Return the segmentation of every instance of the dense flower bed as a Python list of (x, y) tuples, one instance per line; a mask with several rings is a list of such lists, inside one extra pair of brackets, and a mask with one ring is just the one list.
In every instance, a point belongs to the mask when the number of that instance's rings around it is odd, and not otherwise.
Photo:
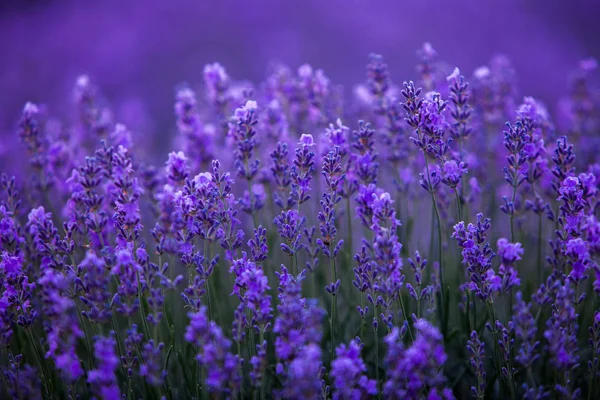
[(274, 67), (260, 86), (232, 80), (220, 64), (206, 65), (201, 96), (189, 86), (178, 87), (175, 98), (176, 137), (163, 165), (153, 166), (144, 147), (150, 139), (117, 123), (99, 89), (85, 75), (75, 82), (71, 123), (62, 123), (52, 116), (52, 107), (26, 103), (18, 125), (14, 150), (29, 158), (29, 169), (14, 177), (3, 175), (0, 184), (0, 337), (1, 399), (78, 398), (118, 399), (251, 398), (320, 399), (597, 398), (599, 391), (600, 318), (599, 121), (598, 95), (588, 82), (596, 61), (584, 60), (569, 79), (569, 92), (552, 116), (539, 99), (519, 97), (514, 71), (508, 59), (498, 55), (468, 78), (440, 61), (432, 46), (426, 43), (418, 53), (418, 80), (395, 84), (382, 56), (370, 55), (365, 81), (348, 97), (319, 70), (303, 64), (296, 72), (281, 64)]

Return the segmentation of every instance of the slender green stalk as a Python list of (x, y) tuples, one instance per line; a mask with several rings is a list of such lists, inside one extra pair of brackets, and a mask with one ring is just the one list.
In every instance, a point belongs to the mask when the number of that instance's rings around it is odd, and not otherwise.
[(79, 306), (76, 299), (75, 300), (76, 309), (78, 316), (79, 322), (83, 329), (85, 338), (88, 355), (89, 368), (91, 369), (91, 368), (93, 364), (93, 358), (92, 349), (87, 331), (86, 325), (84, 323)]
[[(399, 300), (404, 317), (405, 320), (408, 324), (408, 315), (404, 304), (403, 299), (401, 294), (399, 294)], [(409, 325), (408, 328), (408, 332), (412, 343), (413, 341), (414, 343), (414, 338)]]
[[(447, 333), (447, 324), (448, 316), (444, 314), (442, 306), (442, 299), (445, 299), (444, 294), (445, 287), (444, 286), (444, 272), (442, 256), (442, 243), (443, 239), (442, 230), (442, 225), (439, 210), (436, 199), (435, 193), (432, 189), (431, 195), (438, 226), (438, 238), (439, 242), (438, 253), (439, 270), (440, 288), (440, 294), (438, 297), (438, 308), (441, 315), (442, 333), (445, 340)], [(426, 170), (429, 187), (431, 188), (431, 179), (430, 175), (429, 162), (426, 154), (423, 152), (425, 158)]]
[[(265, 388), (266, 382), (265, 377), (265, 373), (263, 372), (261, 377), (260, 388), (260, 396), (261, 400), (266, 400), (266, 392)], [(260, 343), (261, 347), (264, 341), (264, 335), (265, 331), (264, 327), (260, 327)]]
[[(363, 338), (364, 338), (364, 330), (365, 320), (364, 316), (365, 315), (361, 316), (360, 329), (360, 337)], [(364, 299), (364, 292), (361, 291), (361, 295), (360, 293), (361, 299), (361, 308), (363, 311), (363, 313), (365, 308)]]
[(588, 393), (587, 400), (590, 400), (595, 397), (593, 397), (595, 387), (594, 389), (596, 370), (596, 365), (592, 360), (592, 367), (589, 375), (588, 384)]
[(42, 375), (42, 379), (47, 392), (51, 397), (53, 393), (53, 388), (50, 382), (49, 375), (44, 360), (41, 355), (39, 351), (32, 333), (30, 328), (27, 328), (28, 337), (34, 350), (37, 359), (40, 366), (40, 371)]
[(378, 389), (378, 398), (381, 399), (381, 394), (379, 390), (379, 343), (378, 326), (376, 329), (374, 326), (375, 340), (375, 349), (376, 367), (375, 372), (376, 378), (376, 382)]
[(539, 284), (543, 283), (544, 279), (544, 270), (542, 260), (542, 223), (543, 219), (542, 218), (542, 214), (540, 214), (538, 220), (538, 233), (537, 260)]
[(462, 214), (462, 210), (460, 198), (458, 191), (455, 187), (454, 190), (454, 191), (456, 199), (457, 210), (458, 222), (463, 221)]
[(349, 256), (350, 263), (352, 259), (353, 243), (353, 230), (352, 223), (351, 204), (350, 197), (347, 197), (346, 200), (347, 217), (348, 233), (348, 249), (349, 249), (348, 253), (350, 257)]
[[(514, 214), (515, 210), (513, 209), (511, 213), (510, 214), (510, 223), (511, 239), (511, 243), (515, 243), (514, 221)], [(513, 208), (514, 208), (515, 200), (516, 198), (517, 186), (515, 185), (514, 184), (513, 189), (512, 200), (511, 200)]]

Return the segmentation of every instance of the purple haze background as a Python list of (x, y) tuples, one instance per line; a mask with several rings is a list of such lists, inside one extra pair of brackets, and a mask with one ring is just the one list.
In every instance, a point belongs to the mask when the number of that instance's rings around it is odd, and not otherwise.
[[(520, 95), (528, 94), (543, 99), (551, 109), (565, 88), (568, 74), (583, 57), (600, 57), (600, 25), (596, 24), (600, 9), (599, 0), (549, 1), (539, 0), (369, 1), (365, 0), (245, 1), (232, 0), (106, 1), (9, 1), (0, 5), (0, 138), (12, 135), (23, 104), (27, 101), (49, 104), (50, 114), (67, 117), (70, 92), (76, 77), (83, 73), (89, 74), (116, 110), (117, 119), (125, 112), (136, 130), (142, 130), (154, 146), (165, 143), (174, 125), (173, 107), (174, 87), (180, 83), (201, 84), (203, 64), (219, 60), (234, 79), (262, 80), (271, 61), (283, 61), (294, 68), (306, 62), (323, 69), (333, 82), (343, 84), (348, 95), (353, 84), (364, 81), (368, 53), (382, 53), (390, 67), (393, 81), (399, 82), (415, 77), (416, 49), (425, 41), (431, 42), (443, 60), (459, 67), (466, 76), (496, 53), (504, 53), (512, 60), (519, 76)], [(10, 149), (0, 145), (0, 156)]]

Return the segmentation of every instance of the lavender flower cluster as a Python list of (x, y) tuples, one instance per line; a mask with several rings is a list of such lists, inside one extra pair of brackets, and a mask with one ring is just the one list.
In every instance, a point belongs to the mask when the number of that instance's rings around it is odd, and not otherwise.
[(356, 85), (350, 99), (320, 70), (304, 64), (296, 70), (277, 64), (259, 86), (234, 80), (219, 63), (206, 65), (201, 90), (181, 85), (174, 95), (173, 150), (156, 166), (142, 146), (148, 139), (114, 120), (108, 100), (87, 76), (79, 77), (73, 91), (71, 118), (65, 124), (51, 114), (51, 107), (30, 103), (24, 105), (11, 146), (30, 161), (27, 169), (0, 179), (0, 398), (31, 399), (272, 399), (594, 399), (600, 396), (600, 147), (600, 97), (590, 78), (597, 66), (594, 60), (582, 61), (569, 80), (569, 90), (553, 115), (538, 98), (520, 97), (510, 60), (498, 55), (467, 77), (440, 60), (432, 45), (426, 43), (418, 52), (417, 78), (397, 85), (381, 55), (370, 55), (364, 83)]

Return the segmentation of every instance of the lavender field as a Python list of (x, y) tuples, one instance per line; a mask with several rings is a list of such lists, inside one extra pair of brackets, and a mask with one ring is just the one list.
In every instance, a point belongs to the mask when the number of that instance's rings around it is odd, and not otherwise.
[[(594, 14), (594, 2), (577, 1), (569, 12), (549, 6), (533, 16), (540, 1), (526, 7), (513, 0), (476, 7), (466, 0), (441, 5), (431, 27), (417, 28), (436, 2), (407, 5), (351, 3), (346, 10), (314, 2), (298, 5), (174, 1), (171, 6), (133, 1), (115, 13), (116, 2), (83, 6), (69, 1), (0, 7), (0, 52), (5, 55), (0, 66), (0, 399), (429, 399), (600, 399), (600, 76), (597, 60), (600, 50), (583, 14)], [(461, 23), (470, 21), (481, 35), (463, 36)]]

